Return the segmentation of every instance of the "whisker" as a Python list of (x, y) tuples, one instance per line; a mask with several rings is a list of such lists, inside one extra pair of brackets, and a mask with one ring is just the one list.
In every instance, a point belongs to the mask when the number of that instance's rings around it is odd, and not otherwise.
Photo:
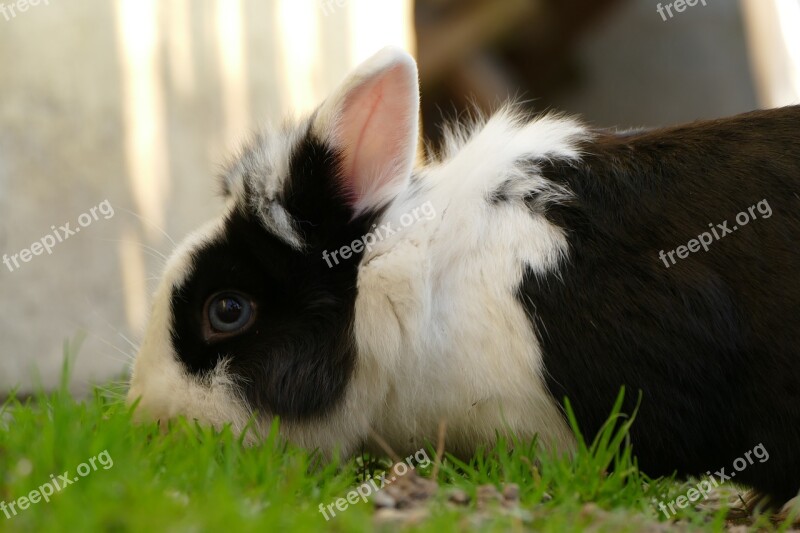
[(116, 331), (118, 335), (130, 345), (134, 350), (138, 350), (139, 346), (119, 331)]
[(94, 387), (93, 388), (106, 392), (113, 394), (119, 395), (123, 394), (123, 390), (115, 390), (114, 388), (110, 387), (107, 385), (94, 385)]
[(142, 248), (145, 252), (149, 252), (149, 254), (152, 257), (158, 258), (164, 261), (165, 264), (168, 260), (168, 257), (164, 254), (158, 250), (154, 248), (137, 241), (129, 241), (118, 239), (99, 239), (107, 242), (122, 243), (126, 244), (130, 243), (134, 244)]
[[(130, 345), (134, 350), (138, 351), (139, 345), (131, 340), (126, 336), (117, 328), (105, 319), (99, 315), (99, 313), (95, 310), (93, 310), (92, 313), (103, 322), (112, 330)], [(84, 297), (87, 303), (91, 306), (91, 302), (89, 301), (88, 297)]]
[[(122, 363), (128, 366), (134, 361), (136, 356), (135, 353), (129, 353), (92, 331), (87, 331), (87, 334), (91, 337), (95, 338), (118, 352), (124, 356), (124, 360), (119, 358), (111, 355), (111, 354), (103, 352), (98, 352), (103, 356), (115, 361)], [(73, 320), (72, 322), (79, 328), (83, 329), (84, 327)], [(94, 313), (97, 314), (96, 310)]]
[(177, 244), (164, 229), (159, 226), (150, 220), (137, 213), (124, 208), (117, 208), (120, 210), (130, 214), (136, 217), (140, 220), (150, 225), (158, 230), (171, 242), (173, 246), (177, 246)]
[(111, 398), (114, 399), (124, 400), (128, 396), (121, 392), (117, 391), (113, 391), (109, 389), (99, 386), (94, 386), (94, 390), (95, 389), (101, 392)]
[(124, 351), (110, 342), (99, 336), (95, 334), (94, 336), (99, 340), (117, 351), (121, 354), (125, 356), (126, 359), (121, 362), (125, 362), (129, 363), (135, 360), (135, 354), (130, 354)]

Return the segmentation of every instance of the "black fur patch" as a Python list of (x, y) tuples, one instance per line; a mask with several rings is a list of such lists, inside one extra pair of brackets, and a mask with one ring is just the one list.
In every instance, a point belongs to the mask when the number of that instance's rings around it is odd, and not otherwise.
[[(330, 149), (309, 137), (296, 149), (283, 198), (278, 199), (297, 222), (305, 246), (300, 252), (267, 231), (256, 213), (247, 208), (234, 212), (225, 222), (224, 235), (196, 252), (192, 262), (193, 268), (186, 281), (173, 293), (173, 344), (180, 359), (193, 374), (201, 376), (213, 369), (223, 358), (230, 358), (230, 371), (238, 380), (252, 408), (290, 420), (320, 417), (333, 408), (342, 397), (355, 365), (352, 331), (359, 254), (330, 269), (321, 256), (323, 251), (338, 249), (366, 233), (371, 218), (351, 219), (350, 209), (339, 197), (336, 176), (339, 158)], [(202, 335), (204, 304), (209, 297), (221, 290), (235, 290), (250, 295), (256, 302), (258, 313), (254, 325), (240, 336), (208, 345)]]
[[(567, 231), (571, 254), (556, 276), (540, 279), (530, 272), (519, 289), (519, 301), (527, 309), (542, 340), (548, 386), (557, 401), (569, 396), (583, 432), (593, 436), (605, 421), (621, 386), (627, 386), (627, 408), (630, 413), (640, 390), (644, 396), (631, 436), (640, 467), (650, 475), (687, 474), (704, 475), (724, 467), (730, 475), (733, 461), (762, 443), (771, 456), (767, 462), (756, 461), (733, 478), (785, 501), (800, 490), (800, 195), (800, 106), (729, 119), (620, 137), (606, 135), (582, 147), (587, 155), (577, 164), (555, 161), (543, 166), (544, 177), (572, 190), (577, 197), (570, 204), (551, 207), (547, 217)], [(658, 254), (686, 244), (714, 224), (729, 220), (766, 198), (773, 216), (756, 220), (667, 268)]]
[(498, 186), (495, 190), (491, 191), (488, 198), (488, 202), (493, 205), (501, 204), (510, 200), (511, 196), (509, 189), (511, 182), (507, 181)]

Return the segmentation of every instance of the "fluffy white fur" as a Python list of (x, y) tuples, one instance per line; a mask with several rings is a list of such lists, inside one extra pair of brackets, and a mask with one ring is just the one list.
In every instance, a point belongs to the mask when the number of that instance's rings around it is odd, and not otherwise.
[[(554, 272), (569, 253), (566, 235), (523, 200), (526, 196), (537, 195), (540, 208), (570, 194), (536, 175), (536, 161), (548, 158), (578, 158), (577, 144), (589, 134), (577, 121), (550, 115), (528, 122), (509, 108), (471, 127), (453, 130), (446, 139), (444, 156), (412, 174), (407, 162), (414, 158), (404, 139), (417, 135), (417, 81), (412, 59), (404, 53), (388, 49), (359, 69), (313, 119), (313, 130), (323, 138), (341, 129), (341, 102), (375, 95), (352, 96), (372, 78), (395, 68), (398, 76), (380, 97), (405, 103), (387, 111), (384, 120), (396, 113), (410, 119), (398, 141), (397, 153), (373, 166), (391, 169), (391, 177), (378, 176), (379, 187), (362, 191), (357, 208), (390, 201), (383, 221), (398, 227), (401, 216), (430, 202), (437, 216), (418, 221), (382, 241), (364, 256), (359, 270), (355, 328), (357, 359), (355, 374), (338, 409), (321, 422), (282, 425), (283, 436), (303, 447), (353, 454), (373, 429), (401, 454), (418, 450), (426, 440), (435, 441), (440, 420), (448, 422), (448, 450), (469, 455), (477, 445), (492, 443), (497, 430), (528, 438), (538, 434), (545, 445), (564, 450), (571, 447), (574, 439), (557, 406), (546, 390), (540, 344), (515, 294), (527, 265), (536, 273)], [(183, 414), (216, 424), (231, 422), (239, 429), (250, 414), (221, 365), (209, 380), (195, 380), (182, 371), (169, 340), (169, 290), (185, 274), (190, 250), (219, 231), (219, 223), (200, 232), (176, 252), (157, 295), (149, 330), (136, 364), (130, 397), (143, 396), (142, 407), (156, 418)], [(297, 133), (284, 133), (279, 144), (272, 135), (237, 170), (255, 180), (264, 197), (245, 201), (265, 204), (266, 228), (299, 247), (287, 213), (269, 205), (280, 189)], [(508, 200), (491, 203), (491, 193), (502, 188)], [(261, 431), (269, 427), (269, 417), (263, 418)]]
[[(568, 194), (532, 174), (532, 160), (544, 157), (577, 158), (575, 142), (585, 135), (584, 129), (572, 121), (546, 117), (526, 124), (508, 108), (496, 115), (469, 137), (448, 139), (452, 148), (446, 159), (421, 171), (419, 185), (393, 201), (386, 217), (392, 221), (430, 201), (438, 217), (418, 222), (393, 238), (382, 241), (364, 257), (359, 275), (356, 326), (360, 368), (379, 368), (378, 374), (360, 377), (366, 382), (384, 384), (379, 396), (361, 408), (371, 408), (375, 430), (400, 450), (418, 449), (424, 439), (434, 440), (439, 420), (447, 420), (449, 449), (468, 455), (477, 443), (492, 443), (496, 430), (506, 430), (526, 438), (538, 433), (543, 443), (563, 449), (569, 446), (572, 438), (555, 403), (545, 389), (540, 347), (526, 315), (514, 295), (527, 264), (537, 273), (552, 272), (569, 251), (563, 231), (547, 222), (542, 213), (533, 214), (522, 199), (531, 192), (555, 201)], [(489, 194), (502, 186), (511, 199), (492, 206)]]

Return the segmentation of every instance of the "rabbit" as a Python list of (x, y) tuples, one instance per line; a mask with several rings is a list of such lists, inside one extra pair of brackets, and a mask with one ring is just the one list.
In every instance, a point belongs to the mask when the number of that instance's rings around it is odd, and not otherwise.
[(568, 398), (582, 433), (591, 437), (605, 423), (622, 386), (627, 389), (623, 412), (637, 414), (629, 438), (641, 469), (649, 475), (701, 475), (727, 465), (758, 444), (770, 457), (734, 474), (737, 480), (776, 500), (788, 500), (800, 490), (800, 248), (800, 107), (788, 107), (671, 128), (622, 132), (592, 127), (558, 112), (530, 117), (511, 104), (470, 124), (450, 126), (438, 151), (418, 166), (419, 86), (415, 59), (400, 49), (386, 48), (363, 63), (306, 119), (258, 134), (226, 168), (222, 180), (225, 208), (221, 215), (188, 237), (168, 260), (133, 368), (128, 397), (140, 420), (167, 420), (180, 415), (217, 428), (227, 424), (258, 442), (278, 416), (282, 438), (304, 448), (348, 456), (373, 447), (376, 434), (402, 455), (435, 441), (441, 420), (447, 423), (447, 451), (466, 457), (505, 434), (539, 441), (545, 449), (570, 454), (577, 442), (564, 410)]

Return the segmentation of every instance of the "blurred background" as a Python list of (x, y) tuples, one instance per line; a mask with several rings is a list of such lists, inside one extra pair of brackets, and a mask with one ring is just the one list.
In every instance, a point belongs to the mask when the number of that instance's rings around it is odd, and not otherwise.
[[(664, 125), (734, 114), (757, 108), (800, 103), (800, 0), (697, 0), (692, 7), (680, 0), (265, 0), (39, 0), (0, 0), (0, 252), (9, 263), (0, 266), (0, 395), (18, 386), (24, 393), (39, 384), (50, 387), (59, 382), (65, 345), (77, 353), (72, 381), (76, 392), (125, 371), (145, 323), (149, 298), (172, 244), (220, 211), (215, 176), (220, 166), (255, 128), (312, 110), (353, 66), (387, 44), (401, 45), (419, 57), (425, 135), (436, 140), (443, 120), (463, 115), (476, 106), (487, 111), (512, 97), (534, 110), (558, 109), (578, 114), (595, 126), (623, 128)], [(44, 252), (32, 245), (50, 235), (62, 237), (64, 224), (80, 230)]]

